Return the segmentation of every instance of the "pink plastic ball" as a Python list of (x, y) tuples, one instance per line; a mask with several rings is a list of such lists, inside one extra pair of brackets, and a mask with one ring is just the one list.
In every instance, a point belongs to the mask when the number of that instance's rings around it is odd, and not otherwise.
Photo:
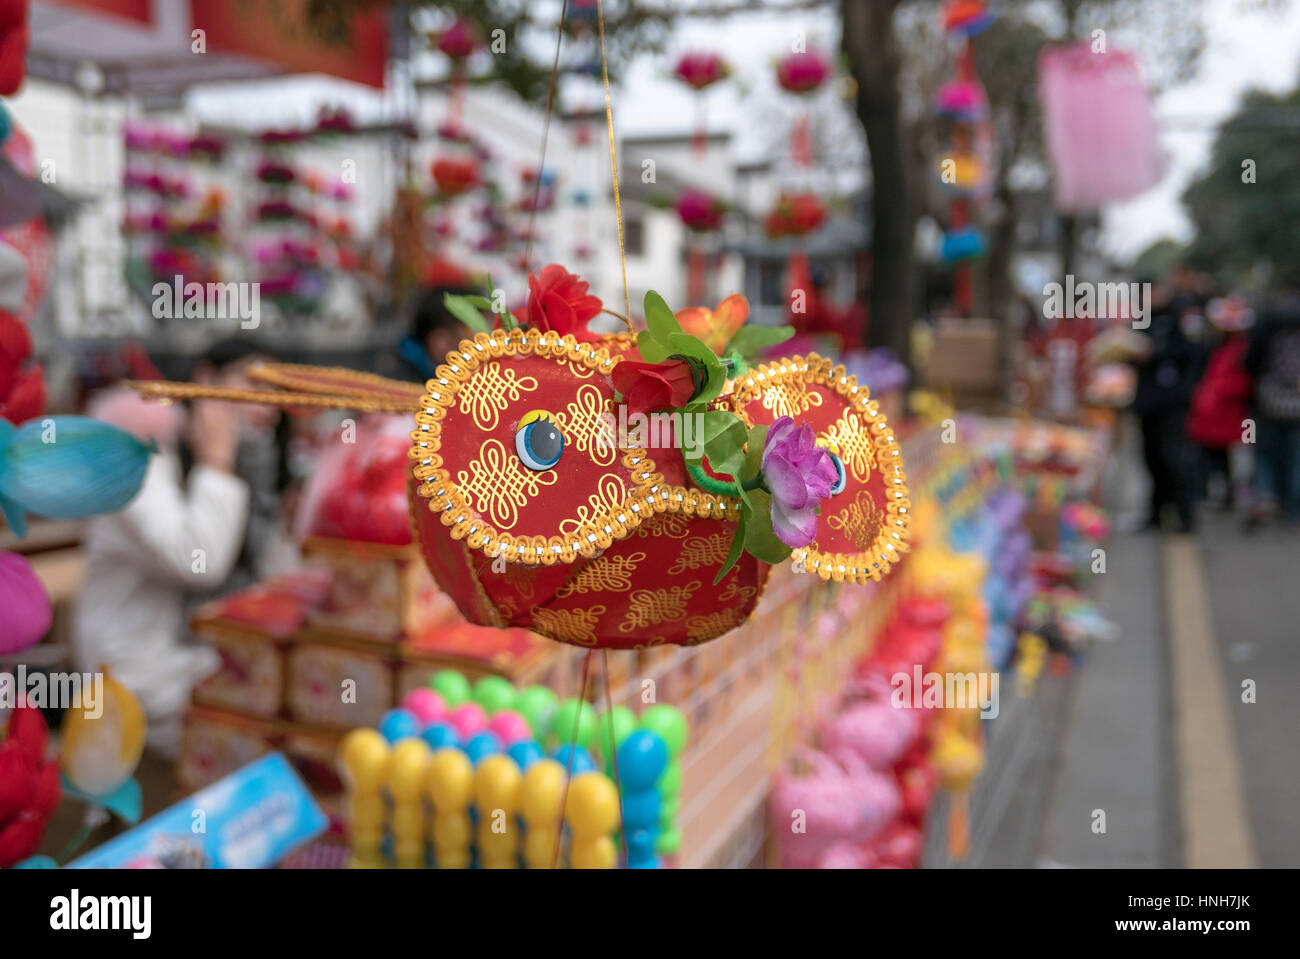
[(515, 743), (533, 738), (533, 734), (527, 719), (517, 712), (512, 710), (503, 710), (492, 717), (488, 725), (489, 730), (496, 734), (506, 748)]
[(464, 702), (451, 711), (448, 720), (460, 735), (462, 742), (466, 741), (471, 737), (487, 728), (488, 719), (485, 710), (477, 702)]
[(401, 706), (414, 714), (423, 725), (446, 720), (449, 711), (443, 698), (434, 690), (427, 688), (417, 688), (410, 691), (402, 701)]

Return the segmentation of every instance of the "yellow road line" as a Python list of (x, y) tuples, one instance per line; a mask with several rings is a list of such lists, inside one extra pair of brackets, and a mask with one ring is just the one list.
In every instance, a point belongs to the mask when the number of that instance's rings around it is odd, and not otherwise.
[(1175, 739), (1182, 819), (1184, 865), (1190, 868), (1249, 868), (1257, 866), (1235, 739), (1215, 637), (1207, 582), (1197, 541), (1191, 536), (1165, 536), (1164, 541), (1165, 604), (1172, 668)]

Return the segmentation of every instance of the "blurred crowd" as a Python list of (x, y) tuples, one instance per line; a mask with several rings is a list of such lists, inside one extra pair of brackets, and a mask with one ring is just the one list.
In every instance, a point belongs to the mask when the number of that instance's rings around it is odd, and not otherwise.
[(1300, 278), (1285, 278), (1273, 293), (1253, 304), (1246, 297), (1215, 291), (1211, 280), (1182, 264), (1151, 285), (1150, 322), (1135, 341), (1130, 359), (1138, 374), (1131, 408), (1141, 427), (1143, 456), (1152, 481), (1147, 526), (1158, 527), (1172, 519), (1182, 533), (1195, 530), (1197, 504), (1209, 500), (1225, 510), (1240, 510), (1247, 531), (1278, 519), (1291, 529), (1300, 526)]

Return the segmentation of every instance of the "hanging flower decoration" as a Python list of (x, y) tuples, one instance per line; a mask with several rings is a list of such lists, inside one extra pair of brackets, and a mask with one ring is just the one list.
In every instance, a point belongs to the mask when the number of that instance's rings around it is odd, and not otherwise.
[(726, 205), (720, 200), (705, 191), (685, 190), (677, 195), (674, 206), (679, 217), (689, 229), (699, 232), (709, 232), (718, 230), (721, 226), (722, 217), (727, 210)]
[(296, 174), (293, 168), (287, 164), (271, 161), (264, 161), (258, 165), (256, 175), (259, 182), (280, 186), (288, 185), (296, 179)]
[(700, 91), (730, 76), (731, 69), (728, 63), (718, 54), (709, 52), (687, 52), (680, 57), (674, 69), (674, 76), (695, 90)]
[(334, 135), (354, 133), (356, 129), (354, 122), (349, 111), (344, 107), (340, 106), (332, 108), (326, 106), (322, 106), (319, 113), (315, 131), (320, 134)]
[(826, 210), (821, 201), (816, 195), (809, 193), (797, 193), (795, 194), (782, 194), (765, 220), (765, 230), (770, 237), (776, 238), (788, 236), (804, 236), (817, 230), (824, 222), (826, 215)]
[(987, 97), (983, 88), (979, 83), (965, 80), (958, 80), (943, 85), (936, 95), (936, 109), (941, 114), (962, 122), (974, 123), (987, 116), (988, 106)]
[(458, 196), (479, 185), (482, 173), (476, 160), (451, 157), (441, 157), (434, 160), (431, 168), (431, 172), (438, 189), (438, 196), (445, 199)]
[(475, 51), (480, 43), (477, 30), (471, 21), (463, 18), (457, 20), (438, 37), (437, 50), (454, 61), (462, 61), (469, 58)]
[(778, 62), (776, 73), (778, 84), (788, 92), (801, 95), (813, 93), (821, 87), (831, 74), (830, 62), (817, 50), (808, 50), (804, 52), (788, 54)]
[(995, 15), (989, 10), (985, 0), (948, 0), (944, 7), (942, 16), (945, 30), (949, 32), (969, 36), (977, 34), (989, 26), (995, 20)]

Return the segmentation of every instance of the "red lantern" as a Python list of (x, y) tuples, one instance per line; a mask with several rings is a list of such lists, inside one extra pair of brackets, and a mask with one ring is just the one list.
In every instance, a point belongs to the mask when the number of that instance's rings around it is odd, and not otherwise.
[(474, 159), (463, 159), (452, 157), (441, 157), (434, 160), (431, 169), (432, 176), (438, 188), (439, 194), (444, 197), (454, 197), (460, 195), (477, 186), (480, 180), (479, 164)]
[(830, 64), (822, 54), (814, 49), (808, 51), (788, 54), (779, 61), (777, 67), (777, 80), (780, 86), (788, 92), (798, 94), (806, 94), (814, 92), (824, 83), (831, 73)]
[(813, 232), (821, 226), (826, 216), (826, 210), (819, 198), (811, 193), (799, 193), (795, 194), (782, 194), (765, 220), (765, 229), (769, 236), (775, 238), (786, 236), (803, 236)]
[(674, 70), (674, 75), (680, 80), (697, 91), (703, 90), (730, 75), (730, 68), (726, 61), (716, 53), (693, 52), (684, 54), (679, 59)]

